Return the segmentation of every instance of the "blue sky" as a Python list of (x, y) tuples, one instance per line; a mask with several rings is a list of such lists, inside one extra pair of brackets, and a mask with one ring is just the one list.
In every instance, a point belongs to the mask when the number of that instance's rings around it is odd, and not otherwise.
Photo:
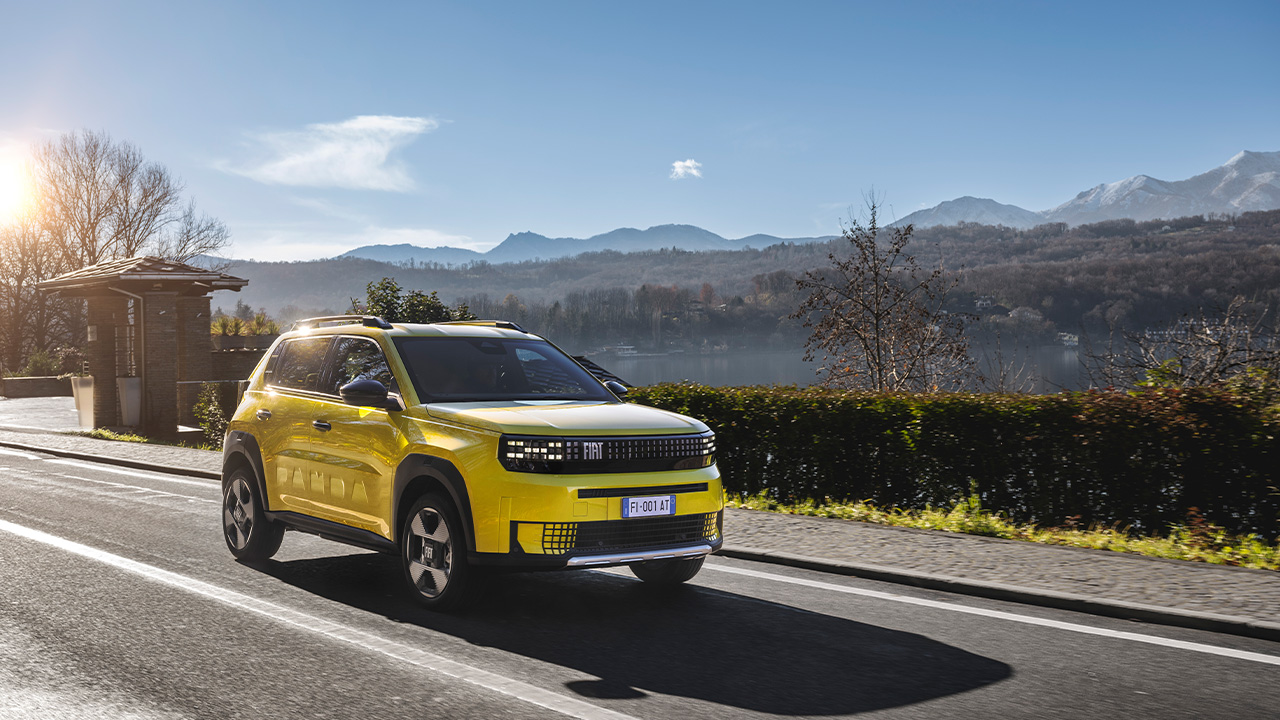
[(487, 249), (515, 231), (581, 238), (618, 228), (689, 222), (728, 237), (831, 235), (872, 188), (895, 217), (963, 195), (987, 197), (1036, 211), (1057, 205), (1087, 187), (1141, 173), (1176, 181), (1219, 165), (1241, 150), (1280, 151), (1280, 2), (1041, 3), (575, 2), (454, 3), (6, 2), (0, 20), (0, 162), (60, 132), (88, 127), (128, 141), (184, 179), (201, 208), (229, 224), (237, 258), (300, 259), (330, 256), (362, 244), (399, 242)]

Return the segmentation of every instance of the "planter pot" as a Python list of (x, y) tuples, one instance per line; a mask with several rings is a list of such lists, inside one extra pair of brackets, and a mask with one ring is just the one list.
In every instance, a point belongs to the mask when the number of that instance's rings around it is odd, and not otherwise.
[(93, 410), (94, 402), (94, 378), (90, 376), (83, 377), (71, 377), (71, 383), (73, 396), (78, 415), (78, 422), (80, 427), (90, 429), (94, 427), (94, 414)]
[(215, 334), (211, 336), (211, 343), (214, 350), (223, 350), (223, 340), (225, 336)]
[(120, 377), (116, 379), (121, 413), (122, 425), (132, 427), (138, 427), (140, 423), (142, 388), (140, 377)]
[(250, 339), (252, 344), (248, 346), (257, 349), (266, 349), (270, 347), (279, 336), (279, 334), (263, 334), (252, 336)]

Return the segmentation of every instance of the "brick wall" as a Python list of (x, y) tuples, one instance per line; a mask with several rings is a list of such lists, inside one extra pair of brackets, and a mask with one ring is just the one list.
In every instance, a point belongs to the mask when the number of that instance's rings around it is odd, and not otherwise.
[(13, 398), (68, 396), (72, 395), (70, 379), (51, 376), (37, 376), (35, 377), (11, 377), (0, 380), (0, 396)]

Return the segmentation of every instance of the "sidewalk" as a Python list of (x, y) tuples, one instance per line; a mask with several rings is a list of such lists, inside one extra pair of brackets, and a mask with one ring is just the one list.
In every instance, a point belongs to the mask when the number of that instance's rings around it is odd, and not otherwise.
[[(935, 531), (891, 527), (851, 521), (728, 509), (725, 521), (725, 555), (914, 585), (920, 587), (1249, 636), (1280, 641), (1280, 573), (1153, 558), (1107, 551), (1051, 546)], [(0, 447), (16, 447), (217, 478), (221, 461), (221, 453), (167, 446), (105, 441), (63, 433), (75, 429), (75, 412), (70, 398), (0, 399)]]

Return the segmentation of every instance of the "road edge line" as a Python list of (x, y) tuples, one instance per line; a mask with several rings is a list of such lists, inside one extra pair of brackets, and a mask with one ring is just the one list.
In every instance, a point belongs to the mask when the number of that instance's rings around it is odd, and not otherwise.
[(892, 568), (869, 564), (830, 560), (777, 551), (726, 545), (716, 555), (911, 586), (932, 590), (1117, 618), (1280, 642), (1280, 624), (1246, 618), (1187, 610), (1167, 608), (1046, 590), (1035, 590), (1004, 584)]

